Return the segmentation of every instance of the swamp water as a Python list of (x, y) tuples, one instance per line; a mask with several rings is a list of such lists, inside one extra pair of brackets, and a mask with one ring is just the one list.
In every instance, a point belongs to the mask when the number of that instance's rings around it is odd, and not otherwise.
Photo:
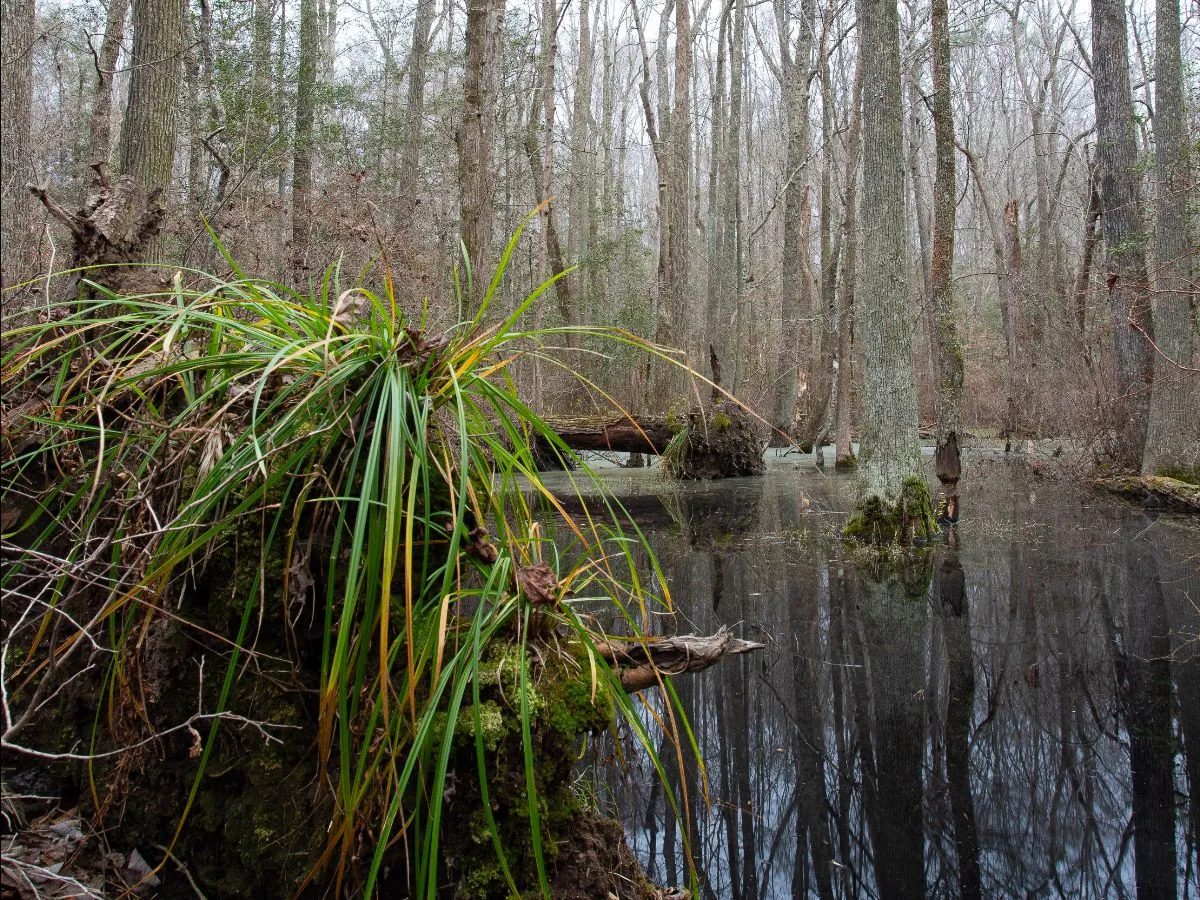
[[(658, 748), (684, 822), (681, 828), (646, 756), (626, 738), (625, 772), (602, 744), (591, 774), (653, 880), (661, 884), (687, 884), (685, 837), (689, 839), (703, 896), (710, 898), (841, 897), (1198, 897), (1200, 807), (1200, 524), (1150, 512), (1066, 485), (1032, 478), (1021, 468), (968, 456), (957, 549), (940, 546), (900, 579), (883, 585), (855, 567), (837, 536), (854, 502), (853, 476), (819, 474), (811, 465), (770, 458), (765, 478), (669, 485), (654, 471), (601, 470), (601, 476), (649, 536), (670, 586), (681, 632), (711, 633), (724, 623), (768, 648), (674, 680), (704, 762), (707, 781), (695, 762), (664, 744)], [(662, 713), (661, 697), (651, 690), (648, 711)]]

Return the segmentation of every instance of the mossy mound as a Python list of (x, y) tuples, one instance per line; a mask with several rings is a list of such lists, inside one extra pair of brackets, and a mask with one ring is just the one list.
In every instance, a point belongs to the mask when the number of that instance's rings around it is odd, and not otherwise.
[(906, 479), (895, 502), (890, 504), (878, 495), (872, 494), (862, 499), (843, 531), (843, 537), (848, 540), (878, 547), (918, 545), (935, 537), (939, 532), (929, 487), (924, 480), (915, 476)]
[[(526, 747), (522, 732), (519, 646), (506, 639), (497, 639), (483, 652), (479, 708), (470, 703), (459, 712), (449, 770), (453, 792), (445, 796), (441, 849), (447, 883), (442, 895), (457, 898), (508, 898), (512, 894), (496, 851), (497, 838), (510, 874), (522, 896), (537, 894), (539, 881), (528, 799)], [(654, 891), (626, 843), (621, 825), (599, 814), (573, 786), (573, 768), (586, 735), (609, 728), (614, 710), (606, 682), (591, 677), (590, 668), (560, 648), (542, 647), (535, 655), (543, 661), (531, 667), (525, 702), (530, 718), (532, 772), (536, 787), (540, 840), (552, 896), (560, 898), (654, 897)], [(491, 822), (485, 812), (480, 780), (478, 744), (482, 744)]]
[(762, 474), (765, 470), (762, 444), (743, 411), (734, 404), (720, 401), (704, 414), (698, 412), (689, 414), (686, 427), (677, 433), (664, 453), (664, 467), (671, 477), (682, 480), (709, 480)]

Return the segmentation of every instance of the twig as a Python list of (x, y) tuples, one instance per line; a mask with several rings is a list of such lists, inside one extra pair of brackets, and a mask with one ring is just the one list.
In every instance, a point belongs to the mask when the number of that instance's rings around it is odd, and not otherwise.
[(270, 734), (266, 728), (298, 729), (302, 726), (271, 723), (261, 723), (233, 713), (224, 713), (197, 714), (178, 724), (134, 744), (115, 750), (92, 754), (60, 753), (50, 753), (26, 747), (0, 739), (0, 750), (19, 752), (36, 758), (54, 761), (88, 761), (116, 756), (126, 753), (159, 740), (173, 733), (192, 728), (196, 722), (218, 720), (241, 723), (243, 727), (252, 727), (261, 734), (265, 742), (283, 743), (282, 739)]
[(166, 857), (171, 860), (185, 877), (197, 897), (201, 900), (207, 900), (206, 896), (197, 884), (187, 866), (173, 854), (171, 850), (164, 846), (156, 843), (150, 844), (165, 854)]

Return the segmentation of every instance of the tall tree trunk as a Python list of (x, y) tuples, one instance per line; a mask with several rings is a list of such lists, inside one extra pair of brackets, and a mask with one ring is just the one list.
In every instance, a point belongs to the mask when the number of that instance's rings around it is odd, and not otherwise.
[(459, 159), (459, 182), (461, 202), (461, 236), (472, 269), (471, 310), (477, 308), (485, 295), (488, 282), (486, 268), (490, 262), (496, 179), (492, 159), (498, 93), (494, 84), (496, 69), (499, 63), (495, 56), (499, 48), (498, 32), (502, 27), (505, 0), (468, 0), (466, 33), (466, 65), (463, 118), (456, 136)]
[(725, 119), (727, 114), (726, 97), (726, 74), (728, 63), (728, 34), (732, 12), (733, 0), (727, 0), (719, 19), (716, 53), (715, 77), (711, 84), (710, 147), (707, 207), (707, 267), (708, 293), (703, 340), (716, 349), (721, 358), (725, 358), (723, 342), (718, 340), (725, 318), (725, 301), (728, 289), (728, 274), (724, 250), (726, 235), (726, 224), (722, 215), (723, 206), (722, 191), (728, 178), (726, 168), (728, 160), (723, 150), (727, 134)]
[[(689, 238), (692, 205), (691, 201), (692, 133), (691, 103), (692, 50), (691, 0), (675, 0), (675, 50), (673, 80), (673, 104), (670, 116), (668, 149), (672, 176), (667, 183), (668, 263), (664, 300), (671, 313), (667, 319), (659, 318), (659, 325), (664, 327), (656, 335), (656, 342), (670, 346), (686, 344), (688, 333), (685, 305), (689, 298), (690, 265)], [(666, 373), (661, 387), (666, 391), (679, 380), (670, 373)], [(697, 359), (692, 361), (698, 368), (702, 363)]]
[(113, 89), (113, 78), (124, 38), (126, 22), (129, 10), (129, 0), (110, 0), (106, 17), (105, 30), (97, 60), (97, 73), (94, 102), (89, 122), (90, 138), (90, 164), (107, 163), (112, 155), (112, 140), (111, 136)]
[(743, 282), (745, 243), (743, 231), (742, 164), (742, 126), (744, 95), (746, 8), (746, 2), (735, 3), (733, 28), (730, 34), (730, 101), (727, 129), (724, 203), (725, 201), (726, 276), (724, 280), (728, 286), (725, 300), (733, 306), (724, 316), (729, 328), (723, 340), (722, 358), (726, 360), (729, 368), (727, 388), (734, 394), (740, 389), (744, 370), (741, 353), (743, 326)]
[[(656, 338), (673, 333), (672, 309), (666, 292), (667, 284), (669, 223), (667, 213), (668, 200), (667, 189), (671, 164), (666, 148), (663, 117), (665, 91), (663, 80), (665, 68), (659, 65), (659, 87), (660, 101), (658, 115), (651, 97), (651, 66), (644, 32), (636, 1), (632, 0), (630, 7), (637, 33), (642, 65), (639, 95), (643, 111), (646, 131), (654, 154), (657, 171), (657, 211), (658, 233), (657, 276), (653, 297), (654, 313), (653, 329)], [(640, 379), (647, 399), (652, 399), (657, 386), (649, 375), (653, 375), (648, 362)], [(655, 54), (662, 60), (665, 26), (660, 19), (660, 38)], [(635, 397), (635, 403), (642, 399)], [(674, 1), (668, 0), (668, 6)]]
[[(591, 143), (589, 139), (592, 95), (592, 43), (590, 29), (590, 0), (580, 0), (578, 17), (579, 27), (579, 44), (570, 129), (570, 176), (567, 188), (568, 226), (567, 255), (571, 265), (579, 264), (588, 244), (591, 217), (592, 181)], [(573, 276), (573, 293), (578, 296), (584, 295), (586, 274), (582, 265)]]
[[(183, 0), (134, 0), (132, 7), (133, 38), (130, 64), (132, 72), (128, 105), (121, 136), (120, 152), (121, 170), (149, 190), (159, 188), (170, 191), (176, 146), (177, 116), (181, 77), (182, 27), (184, 8)], [(152, 262), (165, 262), (168, 255), (166, 235), (158, 234), (145, 249), (145, 260)]]
[(774, 426), (780, 431), (790, 434), (795, 416), (802, 335), (801, 319), (812, 308), (811, 283), (803, 261), (807, 251), (806, 205), (808, 188), (807, 168), (812, 142), (809, 120), (810, 91), (812, 80), (811, 58), (815, 10), (813, 0), (806, 0), (802, 7), (802, 17), (795, 47), (789, 46), (785, 6), (777, 4), (777, 26), (780, 30), (781, 88), (784, 98), (784, 117), (787, 134), (786, 150), (781, 299), (782, 307), (782, 330), (779, 361), (780, 375)]
[(1180, 13), (1178, 0), (1157, 0), (1156, 105), (1154, 124), (1157, 194), (1155, 227), (1156, 257), (1154, 316), (1157, 351), (1154, 357), (1154, 378), (1142, 470), (1147, 476), (1169, 471), (1188, 472), (1200, 480), (1200, 372), (1196, 371), (1194, 321), (1191, 310), (1192, 297), (1191, 262), (1195, 245), (1189, 234), (1188, 205), (1190, 185), (1187, 149), (1187, 133), (1182, 86), (1182, 62), (1180, 52)]
[(410, 221), (419, 204), (421, 177), (421, 151), (424, 138), (424, 97), (436, 4), (435, 0), (418, 0), (409, 57), (407, 63), (407, 90), (405, 139), (401, 159), (401, 202), (406, 205)]
[(1006, 404), (1002, 434), (1009, 442), (1015, 434), (1019, 417), (1018, 406), (1018, 396), (1021, 371), (1020, 321), (1021, 250), (1020, 237), (1019, 210), (1016, 198), (1010, 198), (1005, 205), (999, 227), (1002, 245), (1002, 259), (998, 260), (998, 275), (1008, 364)]
[(1116, 335), (1117, 439), (1113, 457), (1119, 466), (1140, 470), (1146, 437), (1151, 361), (1146, 337), (1151, 331), (1142, 240), (1143, 220), (1137, 169), (1139, 162), (1130, 87), (1125, 5), (1119, 0), (1092, 0), (1092, 69), (1096, 109), (1098, 162), (1109, 303)]
[[(541, 15), (541, 40), (539, 74), (539, 82), (531, 107), (524, 141), (524, 145), (531, 172), (536, 204), (540, 205), (544, 246), (552, 276), (561, 276), (566, 267), (555, 210), (550, 202), (550, 180), (552, 173), (552, 156), (551, 151), (554, 129), (555, 95), (554, 91), (559, 13), (556, 0), (543, 0)], [(567, 278), (559, 277), (555, 284), (555, 290), (563, 322), (570, 327), (578, 324), (578, 313), (573, 303), (571, 287)], [(575, 348), (579, 346), (578, 334), (567, 333), (567, 346)], [(539, 129), (546, 135), (545, 163), (538, 137)]]
[[(262, 156), (273, 140), (272, 67), (272, 31), (274, 19), (274, 0), (254, 0), (252, 24), (252, 61), (251, 92), (245, 152), (245, 160), (248, 165), (260, 166)], [(263, 172), (259, 169), (260, 179)]]
[(316, 0), (301, 0), (299, 12), (299, 49), (292, 187), (292, 215), (291, 278), (298, 284), (303, 284), (310, 265), (309, 259), (312, 225), (312, 162), (316, 108), (317, 78), (320, 50), (320, 39)]
[(847, 158), (844, 220), (842, 234), (845, 258), (842, 267), (842, 275), (838, 291), (838, 378), (835, 399), (836, 405), (835, 428), (835, 466), (853, 465), (855, 461), (852, 440), (854, 390), (859, 379), (858, 365), (855, 359), (855, 298), (858, 256), (858, 232), (857, 223), (858, 201), (858, 174), (862, 148), (861, 135), (862, 55), (857, 59), (847, 139)]
[(963, 432), (963, 350), (958, 337), (952, 281), (956, 216), (956, 191), (954, 123), (950, 89), (950, 48), (948, 0), (933, 0), (931, 15), (933, 110), (936, 165), (933, 192), (933, 226), (929, 283), (937, 367), (937, 424), (935, 454), (936, 473), (946, 493), (950, 518), (957, 518), (957, 484), (961, 470), (959, 442)]
[(0, 46), (0, 111), (4, 124), (0, 131), (0, 236), (4, 249), (0, 266), (0, 289), (23, 281), (33, 273), (32, 197), (26, 185), (33, 180), (30, 151), (33, 46), (35, 34), (35, 0), (1, 0), (0, 5), (0, 25), (4, 33)]
[(896, 0), (857, 0), (863, 59), (863, 202), (870, 215), (864, 219), (864, 259), (862, 315), (858, 317), (864, 367), (863, 430), (861, 464), (864, 492), (858, 508), (866, 513), (874, 497), (887, 507), (898, 503), (907, 479), (922, 479), (918, 431), (913, 332), (908, 302), (904, 164), (902, 135), (898, 14)]

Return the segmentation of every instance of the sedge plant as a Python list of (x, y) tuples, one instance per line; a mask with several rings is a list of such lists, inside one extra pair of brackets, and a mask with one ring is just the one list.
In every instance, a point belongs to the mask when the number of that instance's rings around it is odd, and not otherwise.
[[(237, 685), (254, 675), (264, 627), (281, 628), (293, 671), (314, 670), (306, 689), (316, 726), (298, 737), (317, 760), (328, 813), (322, 842), (299, 884), (373, 897), (390, 865), (414, 897), (436, 897), (445, 877), (442, 855), (451, 772), (467, 734), (503, 893), (550, 893), (548, 870), (553, 852), (541, 823), (536, 753), (539, 677), (555, 653), (631, 728), (660, 774), (664, 772), (642, 718), (596, 650), (588, 623), (564, 597), (607, 598), (623, 612), (633, 639), (643, 639), (649, 607), (670, 602), (659, 568), (643, 579), (630, 555), (641, 534), (620, 519), (565, 521), (584, 561), (562, 572), (553, 553), (544, 562), (536, 497), (562, 513), (562, 505), (540, 482), (528, 448), (536, 439), (570, 453), (516, 392), (509, 368), (523, 354), (539, 352), (552, 333), (521, 330), (522, 315), (552, 283), (541, 285), (498, 324), (488, 325), (488, 310), (521, 232), (516, 233), (476, 315), (438, 335), (401, 314), (385, 272), (382, 291), (342, 287), (336, 265), (310, 293), (246, 276), (229, 257), (230, 278), (179, 272), (168, 291), (136, 296), (113, 295), (84, 275), (85, 293), (21, 318), (4, 335), (3, 376), (6, 429), (1, 468), (5, 507), (3, 584), (10, 627), (4, 650), (4, 748), (36, 752), (21, 741), (58, 691), (93, 691), (96, 715), (86, 752), (41, 755), (82, 760), (90, 767), (163, 729), (148, 706), (146, 646), (161, 624), (203, 630), (189, 617), (208, 568), (238, 546), (231, 629), (203, 637), (223, 650), (221, 669), (205, 710), (186, 721), (195, 773), (160, 868), (187, 828), (224, 730), (238, 720)], [(511, 647), (506, 714), (518, 721), (534, 883), (526, 885), (493, 816), (485, 742), (489, 647)], [(552, 602), (534, 607), (524, 574), (549, 571)], [(695, 743), (672, 710), (680, 751)], [(93, 777), (94, 804), (102, 807), (103, 786)]]

